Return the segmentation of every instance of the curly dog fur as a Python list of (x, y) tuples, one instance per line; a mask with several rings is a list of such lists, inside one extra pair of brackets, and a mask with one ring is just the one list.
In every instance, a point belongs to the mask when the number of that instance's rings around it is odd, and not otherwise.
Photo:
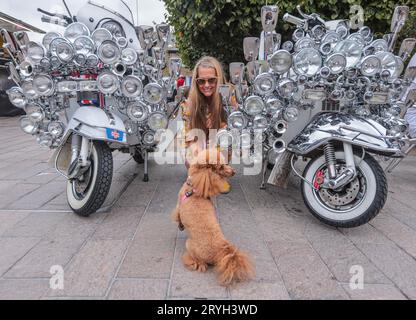
[[(179, 193), (177, 206), (172, 213), (172, 219), (185, 227), (188, 232), (189, 237), (186, 242), (186, 251), (182, 258), (185, 267), (191, 270), (203, 272), (207, 270), (208, 265), (214, 265), (219, 275), (220, 285), (229, 286), (236, 282), (247, 280), (253, 277), (254, 269), (247, 255), (225, 239), (220, 227), (211, 198), (221, 193), (229, 193), (230, 187), (226, 179), (236, 174), (232, 167), (219, 161), (221, 156), (219, 152), (206, 150), (201, 152), (194, 163), (190, 167), (188, 173), (192, 181), (192, 187), (185, 182)], [(186, 193), (192, 191), (192, 195), (187, 197)]]

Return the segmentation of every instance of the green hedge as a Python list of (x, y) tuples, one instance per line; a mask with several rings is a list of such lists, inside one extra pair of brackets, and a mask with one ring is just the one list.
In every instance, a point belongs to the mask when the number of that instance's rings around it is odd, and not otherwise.
[[(275, 30), (282, 34), (283, 40), (290, 39), (293, 27), (282, 21), (283, 14), (287, 12), (297, 15), (296, 5), (300, 4), (304, 12), (309, 13), (316, 12), (321, 14), (324, 19), (350, 19), (350, 7), (355, 4), (361, 5), (364, 9), (364, 24), (368, 26), (379, 36), (389, 31), (391, 17), (396, 5), (408, 5), (411, 11), (409, 20), (400, 34), (400, 39), (408, 37), (416, 37), (416, 0), (327, 0), (319, 2), (309, 0), (287, 1), (278, 1), (274, 3), (272, 1), (260, 0), (164, 0), (168, 14), (166, 18), (170, 24), (174, 27), (178, 46), (183, 60), (186, 65), (192, 68), (196, 61), (203, 55), (211, 55), (218, 58), (225, 65), (237, 61), (245, 62), (242, 47), (243, 38), (247, 36), (259, 36), (261, 31), (260, 11), (262, 6), (267, 4), (277, 4), (280, 10), (278, 26)], [(397, 41), (399, 46), (402, 41)]]

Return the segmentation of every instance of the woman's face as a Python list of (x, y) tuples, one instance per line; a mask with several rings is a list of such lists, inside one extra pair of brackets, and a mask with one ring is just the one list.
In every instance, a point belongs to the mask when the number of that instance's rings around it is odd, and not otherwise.
[(206, 97), (210, 97), (215, 93), (217, 82), (217, 77), (216, 72), (214, 68), (199, 67), (198, 70), (198, 76), (196, 80), (197, 84), (197, 85), (201, 93)]

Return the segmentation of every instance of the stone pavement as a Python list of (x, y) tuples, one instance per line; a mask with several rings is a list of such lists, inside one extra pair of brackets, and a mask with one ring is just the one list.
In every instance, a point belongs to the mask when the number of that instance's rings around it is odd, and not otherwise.
[[(0, 299), (416, 299), (416, 192), (415, 157), (408, 157), (389, 178), (389, 198), (383, 211), (369, 224), (353, 229), (343, 230), (325, 226), (309, 214), (296, 187), (299, 181), (293, 178), (288, 189), (280, 190), (271, 186), (263, 191), (258, 188), (261, 177), (236, 175), (231, 181), (233, 189), (230, 194), (217, 197), (220, 222), (226, 237), (244, 250), (248, 251), (256, 266), (256, 277), (251, 281), (226, 289), (218, 285), (212, 268), (203, 274), (186, 270), (181, 262), (186, 236), (170, 220), (170, 212), (175, 205), (177, 192), (187, 175), (183, 165), (158, 166), (152, 161), (150, 165), (150, 183), (141, 182), (143, 169), (127, 155), (115, 153), (114, 179), (110, 196), (104, 209), (88, 218), (78, 217), (70, 211), (65, 198), (65, 180), (46, 164), (51, 152), (40, 148), (32, 137), (23, 134), (18, 127), (18, 118), (0, 119), (0, 295)], [(350, 290), (351, 266), (361, 266), (364, 272), (364, 289)], [(64, 286), (63, 290), (50, 288), (51, 267), (58, 265), (64, 269)]]

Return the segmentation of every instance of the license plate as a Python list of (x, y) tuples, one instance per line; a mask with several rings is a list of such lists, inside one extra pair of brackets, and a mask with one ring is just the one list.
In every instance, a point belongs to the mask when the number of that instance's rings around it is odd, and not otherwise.
[(124, 132), (122, 131), (117, 130), (113, 129), (106, 128), (106, 130), (107, 138), (112, 140), (119, 141), (123, 141), (124, 136)]

